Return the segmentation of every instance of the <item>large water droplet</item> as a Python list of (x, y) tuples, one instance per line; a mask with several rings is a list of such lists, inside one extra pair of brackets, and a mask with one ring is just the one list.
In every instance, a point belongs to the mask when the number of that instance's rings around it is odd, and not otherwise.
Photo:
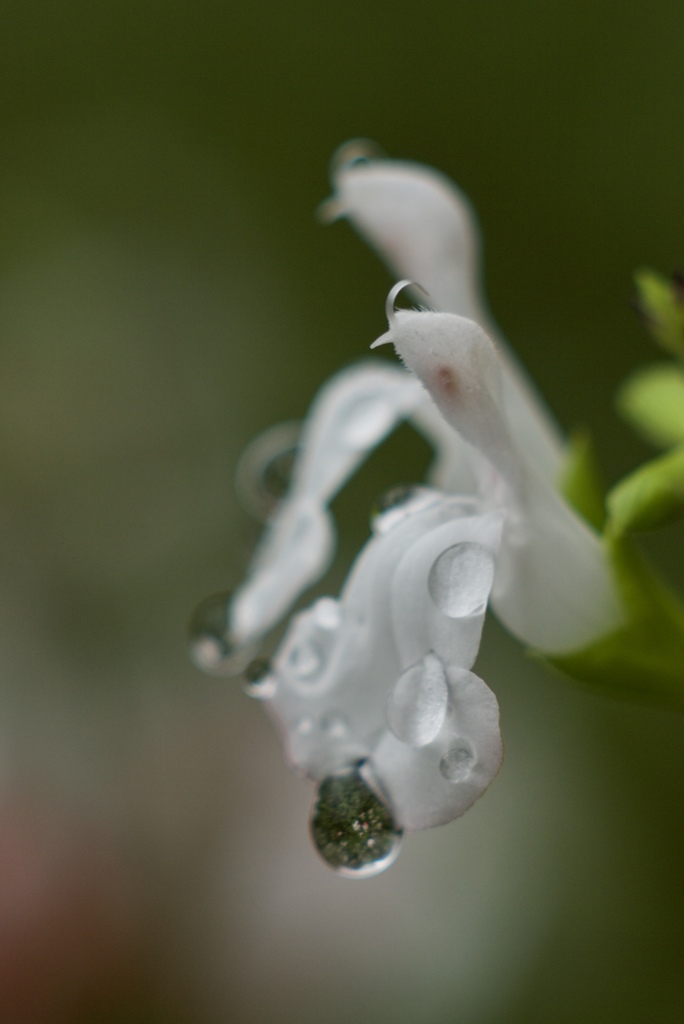
[(387, 722), (393, 734), (401, 741), (413, 747), (422, 747), (430, 743), (438, 734), (446, 716), (448, 700), (448, 689), (445, 670), (441, 661), (432, 651), (419, 662), (408, 669), (400, 676), (389, 697), (387, 705)]
[(254, 655), (253, 645), (245, 646), (235, 645), (229, 634), (228, 613), (232, 592), (222, 592), (210, 596), (200, 603), (195, 610), (188, 626), (188, 649), (191, 659), (198, 668), (209, 674), (224, 676), (235, 676), (241, 673)]
[(383, 534), (387, 532), (409, 515), (433, 504), (436, 499), (435, 493), (428, 489), (417, 485), (399, 485), (386, 492), (372, 505), (370, 518), (371, 526), (374, 532)]
[(245, 692), (250, 696), (263, 700), (271, 699), (275, 694), (277, 687), (277, 680), (272, 671), (270, 662), (265, 658), (260, 657), (252, 660), (244, 671), (245, 684)]
[(494, 562), (491, 550), (481, 544), (473, 542), (462, 542), (447, 549), (437, 558), (430, 570), (428, 578), (428, 588), (431, 598), (439, 609), (449, 618), (460, 618), (484, 612), (492, 584), (494, 573)]
[(320, 784), (311, 822), (311, 832), (316, 849), (329, 866), (345, 876), (357, 878), (369, 877), (386, 869), (398, 855), (402, 833), (396, 826), (388, 809), (361, 776), (357, 767), (344, 774), (326, 777)]
[(470, 748), (464, 744), (460, 744), (445, 753), (440, 761), (439, 768), (442, 775), (448, 782), (454, 783), (458, 783), (462, 781), (469, 775), (474, 763), (474, 755)]

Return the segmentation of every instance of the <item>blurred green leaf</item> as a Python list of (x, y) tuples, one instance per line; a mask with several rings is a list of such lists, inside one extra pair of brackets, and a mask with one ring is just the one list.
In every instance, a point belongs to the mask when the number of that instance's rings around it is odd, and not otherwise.
[(684, 708), (684, 606), (677, 596), (658, 578), (628, 538), (610, 533), (605, 542), (626, 611), (626, 623), (624, 627), (583, 650), (572, 654), (546, 657), (545, 661), (576, 680), (590, 685), (601, 692)]
[(625, 383), (618, 395), (618, 409), (623, 415), (648, 441), (660, 446), (667, 447), (684, 442), (684, 373), (676, 364), (664, 363), (651, 366), (639, 371)]
[(641, 269), (634, 274), (638, 295), (638, 304), (652, 335), (661, 347), (679, 357), (684, 359), (684, 283), (678, 275), (668, 278), (649, 269)]
[(617, 536), (632, 531), (649, 530), (666, 524), (684, 515), (684, 445), (663, 456), (647, 463), (618, 483), (608, 495), (609, 524), (612, 532)]

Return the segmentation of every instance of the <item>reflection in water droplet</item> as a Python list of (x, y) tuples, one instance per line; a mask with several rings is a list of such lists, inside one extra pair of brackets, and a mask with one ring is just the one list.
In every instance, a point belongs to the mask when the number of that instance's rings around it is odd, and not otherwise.
[(348, 729), (348, 725), (346, 720), (343, 716), (334, 714), (327, 714), (322, 717), (321, 722), (321, 727), (326, 734), (331, 739), (342, 739), (347, 735)]
[(271, 669), (271, 664), (267, 659), (259, 657), (251, 661), (245, 670), (244, 675), (246, 683), (244, 690), (248, 695), (262, 700), (271, 699), (275, 694), (277, 687), (277, 680)]
[(314, 676), (319, 670), (323, 663), (323, 657), (318, 647), (314, 644), (310, 642), (303, 642), (296, 645), (290, 653), (288, 661), (290, 669), (297, 678), (306, 680)]
[(440, 497), (437, 493), (429, 489), (416, 485), (403, 485), (392, 488), (380, 497), (373, 505), (371, 509), (370, 520), (371, 527), (375, 533), (384, 534), (408, 516), (432, 505)]
[(318, 851), (327, 864), (339, 873), (348, 877), (363, 878), (377, 874), (389, 866), (398, 855), (402, 833), (396, 826), (388, 809), (360, 775), (357, 767), (344, 774), (326, 777), (320, 784), (311, 822), (312, 837)]
[(446, 780), (452, 783), (458, 783), (462, 781), (469, 775), (474, 763), (474, 757), (473, 753), (467, 745), (462, 744), (446, 752), (440, 760), (439, 768), (442, 775)]
[(387, 721), (390, 729), (399, 740), (411, 746), (422, 747), (431, 742), (439, 733), (447, 712), (448, 690), (445, 669), (440, 659), (432, 652), (401, 675), (390, 694), (387, 705)]
[(313, 618), (316, 625), (325, 630), (333, 630), (338, 628), (341, 622), (341, 608), (339, 602), (332, 598), (322, 598), (316, 602), (313, 608)]
[(431, 598), (439, 609), (450, 618), (458, 618), (480, 613), (484, 611), (492, 585), (494, 572), (494, 562), (491, 550), (475, 542), (463, 542), (447, 549), (438, 557), (430, 570), (428, 578), (428, 588)]
[(189, 654), (194, 664), (205, 673), (223, 676), (235, 676), (241, 673), (254, 655), (253, 646), (245, 647), (236, 646), (230, 639), (228, 625), (228, 610), (232, 595), (229, 591), (212, 595), (199, 604), (192, 616), (188, 628), (188, 646)]

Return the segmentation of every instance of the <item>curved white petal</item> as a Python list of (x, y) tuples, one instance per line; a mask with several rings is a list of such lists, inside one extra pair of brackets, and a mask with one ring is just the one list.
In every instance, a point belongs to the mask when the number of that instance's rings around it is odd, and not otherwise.
[(247, 579), (235, 593), (229, 613), (231, 638), (238, 644), (246, 643), (264, 634), (278, 622), (303, 590), (320, 578), (329, 565), (334, 549), (334, 533), (327, 505), (372, 449), (417, 405), (424, 401), (424, 394), (415, 380), (394, 366), (371, 362), (351, 367), (335, 375), (318, 393), (303, 428), (289, 494), (281, 503), (268, 526), (251, 566)]
[(448, 692), (448, 709), (443, 724), (432, 742), (418, 749), (401, 742), (390, 732), (385, 733), (374, 754), (373, 769), (387, 791), (392, 807), (396, 809), (398, 824), (410, 831), (444, 824), (462, 815), (482, 794), (491, 783), (499, 770), (503, 754), (499, 725), (499, 708), (494, 694), (480, 678), (466, 669), (452, 666), (446, 669)]
[(366, 772), (389, 798), (396, 821), (408, 829), (444, 822), (463, 812), (490, 782), (499, 765), (501, 750), (496, 702), (488, 688), (468, 671), (477, 651), (501, 532), (501, 514), (481, 511), (471, 503), (427, 491), (406, 515), (375, 534), (360, 554), (338, 602), (325, 598), (294, 618), (271, 667), (276, 690), (267, 705), (282, 733), (289, 762), (317, 780), (366, 759)]
[(378, 343), (392, 342), (399, 356), (424, 384), (446, 421), (489, 463), (489, 470), (480, 473), (480, 491), (507, 513), (491, 602), (502, 621), (519, 639), (546, 652), (560, 653), (582, 647), (619, 626), (623, 615), (611, 575), (599, 538), (573, 511), (531, 463), (515, 425), (508, 422), (500, 397), (496, 350), (481, 328), (472, 321), (452, 314), (409, 312), (396, 314), (391, 328)]
[(346, 217), (386, 263), (395, 275), (418, 283), (430, 296), (430, 304), (437, 310), (456, 313), (474, 320), (482, 326), (499, 346), (503, 372), (503, 402), (508, 414), (516, 423), (524, 444), (542, 473), (554, 482), (558, 477), (563, 459), (563, 441), (560, 432), (491, 318), (483, 298), (480, 281), (479, 239), (475, 216), (468, 200), (447, 177), (417, 163), (375, 158), (345, 162), (343, 157), (333, 163), (333, 197), (328, 208), (331, 219)]
[(409, 418), (436, 450), (436, 458), (430, 474), (431, 482), (443, 487), (472, 486), (473, 479), (459, 438), (445, 425), (417, 380), (402, 369), (385, 363), (368, 361), (338, 372), (319, 392), (303, 425), (289, 493), (272, 516), (257, 550), (246, 580), (234, 594), (229, 614), (231, 639), (238, 644), (248, 643), (264, 634), (284, 616), (301, 593), (324, 574), (334, 553), (335, 531), (327, 506), (364, 459), (402, 419)]

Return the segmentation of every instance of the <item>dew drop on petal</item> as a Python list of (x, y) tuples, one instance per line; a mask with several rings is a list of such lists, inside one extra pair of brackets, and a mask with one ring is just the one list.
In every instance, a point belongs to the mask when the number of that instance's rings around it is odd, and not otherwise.
[(329, 776), (320, 783), (311, 821), (311, 832), (314, 843), (319, 853), (329, 866), (342, 875), (355, 878), (371, 877), (386, 869), (398, 856), (402, 834), (395, 824), (389, 809), (373, 791), (355, 767), (344, 774)]
[(254, 655), (253, 645), (239, 646), (234, 644), (229, 636), (228, 621), (228, 610), (232, 596), (232, 592), (223, 592), (212, 595), (201, 602), (192, 615), (188, 628), (188, 650), (192, 661), (201, 670), (210, 674), (224, 676), (235, 676), (241, 673)]
[(275, 694), (277, 687), (277, 681), (268, 660), (260, 657), (252, 660), (244, 671), (245, 685), (245, 692), (250, 696), (263, 700), (271, 699)]
[(254, 517), (261, 521), (267, 520), (285, 495), (290, 485), (294, 463), (297, 456), (301, 424), (294, 422), (286, 422), (271, 428), (260, 435), (245, 449), (239, 462), (236, 473), (236, 489), (243, 504)]
[(295, 722), (295, 731), (301, 736), (311, 735), (314, 730), (314, 720), (309, 716), (304, 716)]
[(464, 744), (459, 745), (447, 751), (440, 760), (439, 767), (440, 772), (447, 781), (453, 783), (458, 783), (464, 781), (469, 774), (474, 764), (474, 755), (470, 748)]
[(435, 501), (435, 493), (418, 485), (398, 485), (386, 492), (372, 505), (370, 518), (371, 526), (375, 533), (385, 534), (408, 515), (418, 511)]
[(342, 739), (348, 734), (348, 724), (346, 720), (342, 715), (331, 713), (323, 716), (321, 720), (321, 728), (330, 739)]
[(448, 700), (448, 689), (444, 665), (434, 653), (429, 653), (422, 660), (405, 671), (398, 679), (389, 697), (387, 705), (387, 722), (393, 734), (403, 743), (420, 748), (430, 743), (440, 731), (446, 715)]
[(323, 655), (317, 645), (310, 641), (303, 641), (295, 645), (289, 654), (288, 665), (290, 670), (294, 676), (301, 680), (310, 680), (319, 672), (323, 664)]
[(460, 618), (483, 612), (491, 589), (494, 573), (494, 562), (491, 551), (487, 547), (475, 542), (462, 542), (447, 549), (437, 558), (430, 570), (428, 578), (428, 589), (431, 597), (437, 607), (449, 618)]

